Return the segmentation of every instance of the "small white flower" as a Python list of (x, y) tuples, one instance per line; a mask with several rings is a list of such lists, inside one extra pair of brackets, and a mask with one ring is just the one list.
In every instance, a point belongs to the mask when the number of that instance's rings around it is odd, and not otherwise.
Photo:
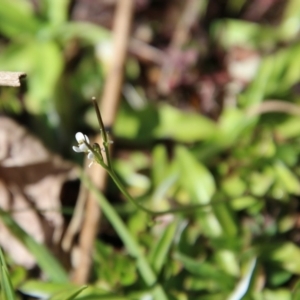
[(89, 159), (93, 161), (89, 164), (89, 168), (92, 165), (95, 160), (95, 157), (93, 153), (88, 147), (86, 144), (90, 144), (89, 138), (85, 135), (80, 132), (79, 132), (77, 133), (76, 133), (75, 137), (78, 143), (78, 146), (74, 146), (72, 147), (74, 151), (78, 153), (81, 152), (87, 153), (88, 160)]
[(92, 165), (95, 161), (95, 157), (93, 153), (89, 150), (88, 155), (87, 154), (88, 159), (92, 160), (89, 165), (88, 167), (91, 167)]
[(93, 153), (89, 150), (88, 156), (87, 156), (89, 160), (90, 158), (92, 161), (95, 157)]
[(74, 151), (79, 153), (80, 152), (89, 152), (89, 148), (87, 147), (85, 143), (90, 144), (89, 139), (88, 137), (80, 132), (77, 132), (75, 136), (76, 139), (78, 143), (78, 147), (76, 146), (74, 146), (72, 147)]

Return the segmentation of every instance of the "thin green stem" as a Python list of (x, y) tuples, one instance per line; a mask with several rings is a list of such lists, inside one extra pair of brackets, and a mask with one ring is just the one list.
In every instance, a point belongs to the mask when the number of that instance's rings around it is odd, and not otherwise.
[(139, 209), (140, 209), (147, 213), (152, 215), (157, 216), (168, 214), (183, 213), (190, 213), (195, 211), (195, 209), (202, 209), (213, 206), (214, 205), (223, 204), (227, 202), (223, 200), (219, 201), (215, 201), (205, 204), (198, 204), (185, 206), (181, 206), (176, 208), (169, 209), (161, 211), (154, 211), (148, 208), (147, 208), (140, 204), (129, 194), (124, 186), (113, 170), (107, 170), (107, 171), (119, 189), (124, 195), (128, 201), (129, 201)]
[(107, 166), (108, 169), (112, 169), (112, 164), (109, 153), (109, 146), (110, 142), (108, 138), (108, 134), (105, 128), (101, 114), (96, 100), (93, 98), (92, 100), (96, 113), (98, 121), (100, 128), (100, 132), (103, 140), (103, 144), (105, 151)]
[(168, 300), (168, 297), (161, 285), (157, 283), (157, 277), (150, 265), (145, 256), (141, 250), (139, 245), (136, 240), (131, 234), (127, 228), (123, 221), (114, 209), (106, 198), (99, 192), (97, 188), (83, 172), (80, 172), (81, 179), (88, 189), (92, 191), (102, 210), (106, 217), (112, 225), (125, 245), (127, 250), (131, 256), (135, 258), (137, 263), (137, 267), (143, 279), (149, 288), (153, 288), (153, 292), (155, 299), (160, 300)]
[(223, 204), (227, 201), (216, 201), (205, 204), (198, 204), (178, 207), (161, 211), (154, 211), (150, 209), (145, 207), (139, 203), (129, 194), (124, 186), (118, 177), (114, 172), (110, 155), (109, 146), (110, 141), (109, 141), (107, 132), (106, 132), (105, 128), (98, 105), (94, 97), (92, 100), (96, 113), (102, 136), (105, 156), (106, 158), (106, 164), (104, 161), (101, 153), (99, 153), (93, 149), (90, 145), (86, 143), (86, 145), (93, 153), (96, 158), (96, 161), (104, 168), (105, 168), (117, 186), (127, 199), (129, 201), (136, 207), (149, 214), (156, 216), (168, 214), (183, 213), (188, 213), (193, 212), (198, 209), (202, 209), (218, 204)]

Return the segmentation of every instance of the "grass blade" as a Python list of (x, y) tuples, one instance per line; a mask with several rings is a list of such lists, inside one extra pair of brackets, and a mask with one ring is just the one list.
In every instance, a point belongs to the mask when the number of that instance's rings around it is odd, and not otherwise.
[(4, 258), (1, 248), (0, 249), (0, 279), (1, 295), (1, 299), (6, 300), (12, 300), (16, 299), (15, 295), (10, 278), (8, 272), (6, 264)]
[(68, 276), (66, 272), (60, 264), (44, 245), (38, 243), (19, 226), (13, 219), (10, 214), (0, 209), (0, 216), (1, 220), (9, 229), (14, 236), (21, 241), (26, 248), (32, 253), (37, 261), (38, 265), (49, 278), (51, 280), (55, 282), (68, 282)]

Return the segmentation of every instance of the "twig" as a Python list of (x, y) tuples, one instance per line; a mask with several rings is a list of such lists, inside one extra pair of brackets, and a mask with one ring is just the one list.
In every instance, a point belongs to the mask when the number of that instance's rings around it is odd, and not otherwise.
[(26, 77), (26, 73), (22, 72), (6, 72), (0, 71), (0, 86), (5, 86), (18, 87), (21, 85), (20, 80), (20, 78), (22, 78)]
[[(133, 0), (123, 0), (118, 2), (114, 21), (113, 34), (113, 47), (114, 51), (113, 55), (114, 59), (111, 65), (106, 79), (101, 104), (101, 110), (106, 128), (110, 128), (114, 122), (122, 88), (124, 63), (126, 57), (133, 10)], [(82, 227), (79, 240), (79, 261), (73, 273), (73, 281), (79, 284), (83, 284), (87, 282), (89, 276), (92, 256), (91, 256), (93, 245), (97, 234), (100, 217), (100, 210), (94, 195), (92, 193), (88, 193), (85, 218)], [(93, 168), (90, 176), (92, 181), (98, 189), (103, 190), (105, 186), (107, 175), (105, 169), (101, 168)], [(101, 144), (101, 136), (98, 135), (95, 142)]]
[(163, 64), (166, 58), (166, 54), (162, 51), (144, 42), (137, 39), (132, 38), (129, 43), (129, 49), (130, 53), (136, 56), (140, 60), (153, 63), (159, 65)]
[(291, 103), (279, 100), (266, 100), (266, 101), (250, 107), (247, 111), (247, 116), (252, 117), (266, 113), (275, 112), (283, 113), (287, 113), (293, 115), (300, 116), (300, 106), (293, 103)]

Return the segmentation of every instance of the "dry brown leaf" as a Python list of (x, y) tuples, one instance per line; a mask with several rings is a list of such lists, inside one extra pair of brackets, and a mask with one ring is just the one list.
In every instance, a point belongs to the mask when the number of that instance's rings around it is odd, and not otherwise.
[(16, 72), (0, 71), (0, 86), (6, 86), (19, 87), (21, 84), (20, 79), (27, 76), (26, 75), (24, 72)]
[[(66, 181), (78, 178), (74, 165), (61, 159), (57, 156), (50, 153), (36, 138), (31, 135), (22, 127), (7, 117), (0, 116), (0, 208), (12, 211), (12, 216), (19, 225), (39, 242), (45, 243), (52, 249), (56, 248), (61, 239), (61, 235), (63, 231), (64, 221), (60, 212), (61, 206), (61, 201), (60, 197), (62, 188)], [(15, 262), (28, 268), (34, 267), (35, 262), (34, 257), (13, 237), (0, 221), (0, 244)]]

